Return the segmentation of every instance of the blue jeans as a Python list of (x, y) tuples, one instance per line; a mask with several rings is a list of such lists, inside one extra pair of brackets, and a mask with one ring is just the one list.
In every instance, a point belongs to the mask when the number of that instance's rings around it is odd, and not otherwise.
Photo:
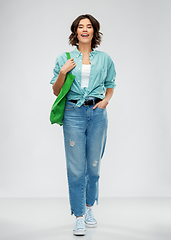
[(93, 110), (94, 105), (77, 107), (76, 104), (70, 101), (66, 101), (63, 123), (64, 140), (65, 146), (66, 161), (68, 181), (69, 193), (70, 204), (71, 210), (71, 215), (73, 214), (76, 216), (81, 216), (85, 214), (85, 209), (86, 205), (93, 206), (94, 202), (98, 203), (99, 181), (100, 165), (100, 161), (103, 155), (105, 147), (106, 141), (108, 120), (107, 119), (107, 109), (97, 108)]

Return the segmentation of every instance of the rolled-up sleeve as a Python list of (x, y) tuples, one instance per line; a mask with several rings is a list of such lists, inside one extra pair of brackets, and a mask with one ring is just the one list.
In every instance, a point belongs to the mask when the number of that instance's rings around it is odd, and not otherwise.
[(57, 80), (60, 70), (59, 58), (57, 58), (55, 62), (55, 66), (53, 70), (53, 73), (54, 75), (50, 82), (50, 84), (52, 84)]
[(113, 90), (116, 86), (115, 80), (116, 76), (116, 73), (114, 64), (112, 60), (113, 59), (110, 59), (110, 63), (108, 65), (109, 67), (107, 69), (107, 73), (104, 83), (104, 85), (106, 89), (111, 88), (113, 88)]

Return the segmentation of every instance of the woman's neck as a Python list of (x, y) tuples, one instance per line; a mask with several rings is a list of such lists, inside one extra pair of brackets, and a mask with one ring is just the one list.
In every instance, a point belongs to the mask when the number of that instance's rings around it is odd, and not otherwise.
[(78, 50), (84, 55), (90, 55), (88, 54), (92, 51), (91, 44), (83, 44), (79, 43)]

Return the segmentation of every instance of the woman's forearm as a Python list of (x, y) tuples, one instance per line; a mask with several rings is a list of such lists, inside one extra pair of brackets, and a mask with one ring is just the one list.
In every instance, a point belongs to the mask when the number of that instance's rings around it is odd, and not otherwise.
[(59, 74), (57, 79), (53, 85), (53, 87), (52, 85), (54, 95), (58, 96), (63, 85), (65, 81), (66, 75), (66, 73), (65, 72), (61, 70)]
[(108, 88), (107, 90), (106, 88), (105, 97), (105, 98), (109, 104), (109, 102), (114, 92), (114, 89), (112, 88)]
[(53, 85), (53, 87), (52, 85), (54, 95), (58, 96), (65, 81), (66, 75), (69, 71), (73, 69), (76, 65), (73, 58), (72, 58), (68, 60), (67, 61), (62, 67), (60, 71), (57, 79)]

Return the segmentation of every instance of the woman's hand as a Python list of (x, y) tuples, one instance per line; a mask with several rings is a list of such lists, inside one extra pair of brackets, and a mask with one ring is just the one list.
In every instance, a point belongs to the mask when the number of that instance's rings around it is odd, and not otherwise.
[(68, 60), (67, 61), (62, 67), (60, 71), (62, 73), (66, 75), (67, 73), (73, 69), (76, 65), (74, 61), (74, 58), (72, 58)]
[(108, 88), (107, 90), (106, 88), (105, 98), (101, 101), (96, 104), (93, 108), (94, 109), (96, 109), (98, 107), (104, 109), (105, 109), (109, 102), (109, 101), (111, 98), (114, 92), (114, 89), (110, 88)]
[(58, 94), (59, 94), (62, 87), (64, 83), (66, 78), (66, 74), (76, 66), (76, 65), (73, 58), (72, 58), (68, 60), (67, 61), (62, 67), (60, 71), (57, 79), (53, 85), (53, 87), (52, 85), (54, 95), (58, 96)]
[(94, 109), (98, 107), (104, 109), (105, 109), (109, 102), (108, 103), (107, 99), (104, 98), (104, 99), (96, 104), (93, 108)]

